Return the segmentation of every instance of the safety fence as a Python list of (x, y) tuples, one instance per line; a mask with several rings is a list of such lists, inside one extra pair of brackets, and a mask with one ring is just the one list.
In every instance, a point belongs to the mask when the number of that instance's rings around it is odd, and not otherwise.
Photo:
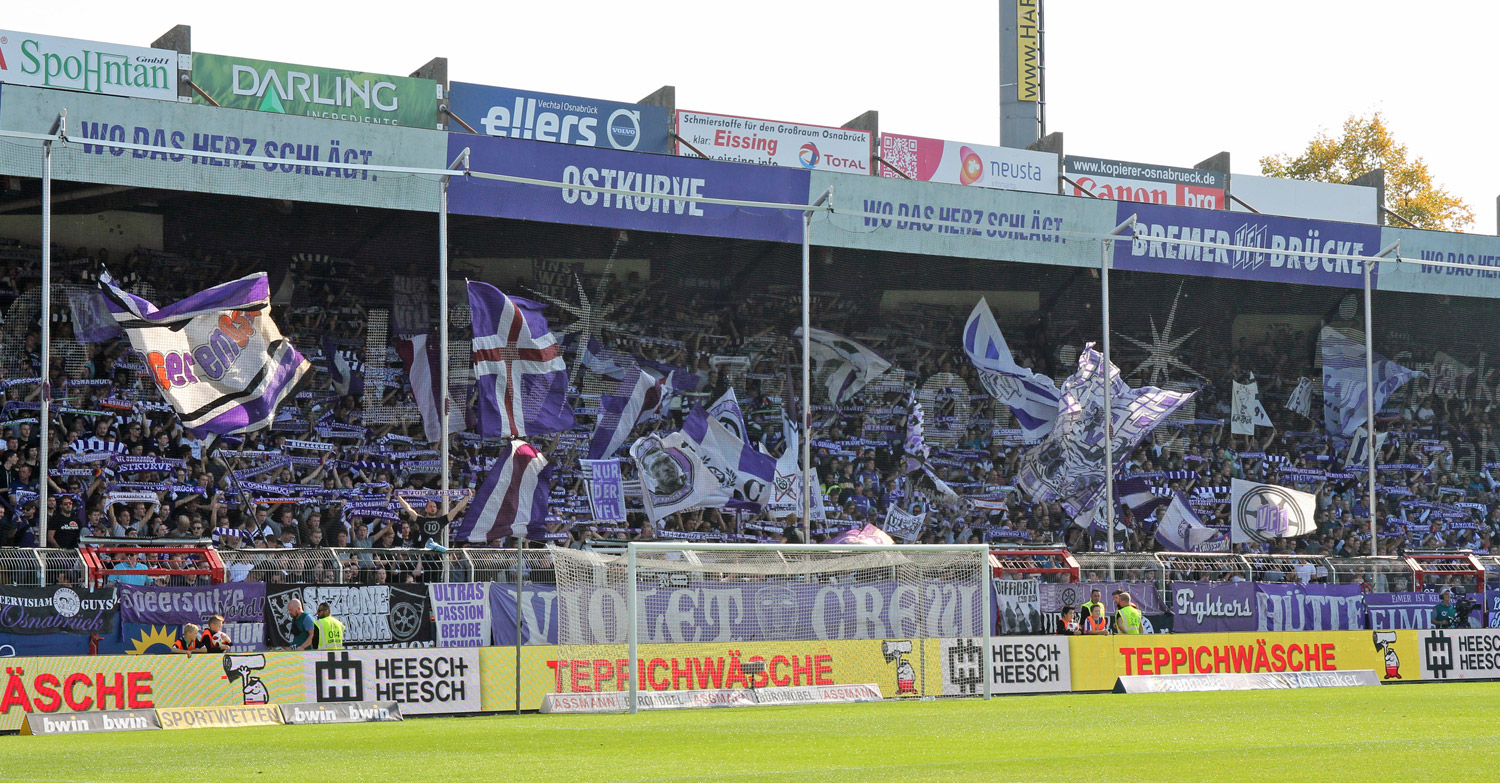
[[(423, 548), (319, 548), (218, 550), (231, 582), (335, 584), (482, 582), (555, 584), (551, 556), (546, 549), (456, 548), (443, 553)], [(1171, 581), (1292, 583), (1314, 581), (1327, 584), (1368, 584), (1373, 590), (1399, 592), (1422, 586), (1431, 589), (1451, 583), (1474, 585), (1476, 580), (1451, 579), (1425, 565), (1395, 556), (1342, 558), (1312, 555), (1247, 555), (1168, 552), (1112, 555), (1085, 552), (1072, 554), (1079, 564), (1078, 581), (1091, 583), (1121, 581), (1151, 583), (1164, 592)], [(75, 549), (0, 548), (0, 585), (36, 586), (82, 584), (86, 565)], [(1500, 590), (1500, 556), (1478, 556), (1475, 569), (1489, 587)], [(1051, 574), (1042, 581), (1057, 583), (1072, 581), (1070, 576)], [(616, 547), (600, 546), (595, 551), (615, 553)], [(524, 568), (516, 566), (524, 555)]]

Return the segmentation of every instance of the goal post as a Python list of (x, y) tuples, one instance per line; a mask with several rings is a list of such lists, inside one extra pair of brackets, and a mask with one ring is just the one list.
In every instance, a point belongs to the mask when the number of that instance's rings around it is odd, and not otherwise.
[(794, 545), (634, 542), (620, 555), (562, 549), (552, 550), (557, 586), (558, 647), (553, 691), (555, 711), (635, 711), (646, 708), (952, 697), (991, 696), (991, 637), (994, 626), (989, 550), (984, 545)]

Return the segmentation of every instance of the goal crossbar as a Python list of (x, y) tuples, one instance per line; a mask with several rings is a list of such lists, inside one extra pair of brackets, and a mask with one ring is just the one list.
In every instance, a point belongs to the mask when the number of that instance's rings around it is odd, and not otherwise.
[[(839, 545), (817, 544), (749, 544), (670, 542), (629, 542), (625, 556), (628, 575), (626, 582), (629, 619), (627, 624), (629, 713), (639, 712), (639, 623), (636, 614), (639, 604), (638, 581), (638, 567), (641, 554), (656, 552), (727, 552), (809, 554), (844, 554), (855, 556), (866, 554), (909, 554), (974, 553), (982, 564), (980, 571), (983, 577), (979, 592), (981, 597), (981, 624), (982, 640), (980, 657), (984, 699), (991, 699), (990, 650), (994, 621), (989, 580), (989, 547), (981, 544), (957, 545)], [(724, 570), (728, 564), (712, 563), (699, 566), (707, 570)]]

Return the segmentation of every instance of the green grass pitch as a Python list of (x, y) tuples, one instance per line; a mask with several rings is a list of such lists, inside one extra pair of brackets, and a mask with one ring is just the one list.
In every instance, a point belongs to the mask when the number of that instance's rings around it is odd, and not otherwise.
[(480, 781), (794, 781), (809, 783), (940, 781), (1333, 781), (1491, 779), (1500, 768), (1494, 737), (1500, 716), (1500, 682), (1288, 691), (1143, 695), (1089, 694), (812, 707), (750, 708), (580, 716), (527, 715), (409, 720), (403, 723), (195, 730), (49, 737), (0, 737), (0, 781), (351, 781), (473, 783)]

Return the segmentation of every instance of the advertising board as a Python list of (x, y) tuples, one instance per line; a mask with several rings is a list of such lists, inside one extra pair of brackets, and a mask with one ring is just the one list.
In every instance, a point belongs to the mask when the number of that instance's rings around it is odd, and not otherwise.
[(870, 131), (678, 110), (675, 119), (675, 133), (689, 144), (679, 140), (675, 150), (678, 155), (697, 156), (698, 152), (714, 160), (868, 175), (874, 138)]
[(635, 104), (458, 82), (450, 85), (450, 110), (478, 132), (490, 136), (518, 138), (627, 151), (672, 154), (668, 132), (672, 119), (666, 107)]
[(1110, 690), (1119, 677), (1130, 675), (1242, 673), (1324, 672), (1367, 669), (1376, 671), (1382, 681), (1427, 679), (1418, 657), (1417, 631), (1329, 631), (1317, 632), (1217, 633), (1157, 635), (1081, 636), (1069, 637), (1073, 689), (1080, 691)]
[(1064, 158), (1065, 175), (1076, 184), (1064, 183), (1064, 192), (1070, 195), (1114, 200), (1223, 210), (1225, 203), (1226, 173), (1217, 171), (1138, 163), (1070, 155)]
[(174, 102), (178, 100), (179, 57), (177, 51), (114, 44), (6, 30), (0, 30), (0, 83), (23, 85)]
[(1058, 158), (1056, 154), (1015, 148), (963, 143), (883, 132), (880, 141), (880, 176), (980, 187), (1056, 194), (1058, 190)]
[(193, 54), (193, 81), (203, 92), (195, 94), (195, 103), (247, 110), (297, 115), (355, 123), (430, 129), (438, 128), (439, 85), (434, 80), (284, 63), (206, 53)]

